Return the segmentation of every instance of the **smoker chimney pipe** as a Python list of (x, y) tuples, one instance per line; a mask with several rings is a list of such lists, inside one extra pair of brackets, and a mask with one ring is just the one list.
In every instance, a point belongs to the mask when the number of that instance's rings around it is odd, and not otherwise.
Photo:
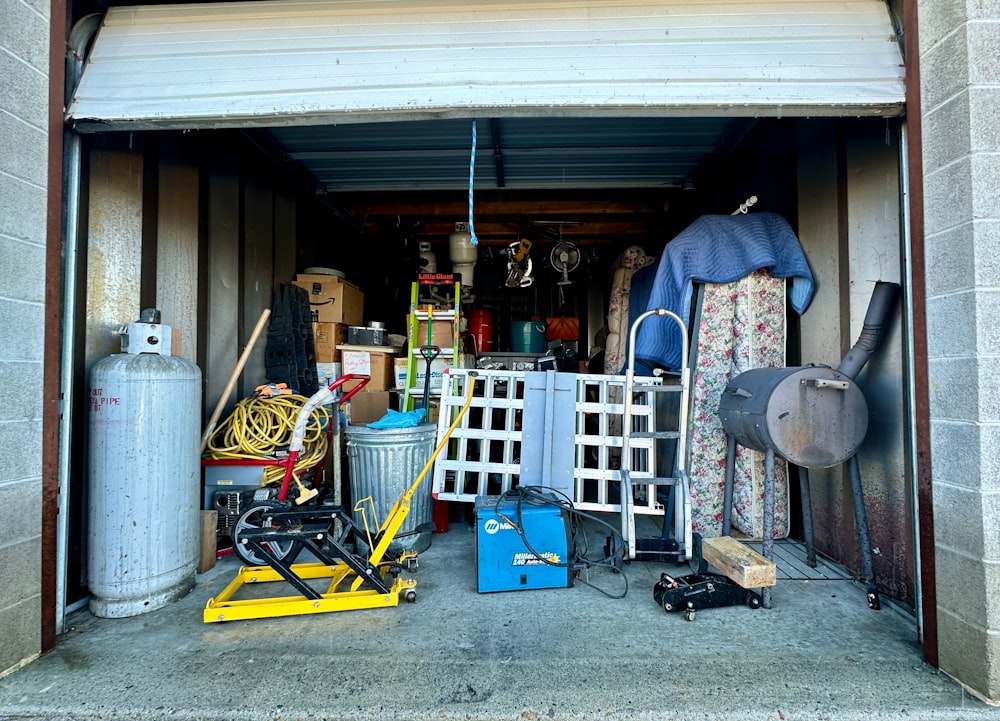
[(896, 305), (900, 288), (900, 284), (884, 281), (878, 281), (875, 286), (864, 321), (862, 332), (852, 348), (843, 359), (836, 370), (852, 379), (856, 378), (871, 356), (880, 344), (885, 325), (890, 314)]

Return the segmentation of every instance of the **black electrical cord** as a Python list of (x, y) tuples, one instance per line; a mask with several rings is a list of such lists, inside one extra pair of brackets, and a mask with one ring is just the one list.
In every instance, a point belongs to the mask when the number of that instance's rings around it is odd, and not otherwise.
[[(622, 576), (624, 588), (620, 594), (613, 594), (575, 574), (576, 579), (612, 599), (620, 599), (626, 596), (629, 586), (627, 577), (614, 558), (607, 556), (599, 561), (592, 561), (588, 558), (589, 546), (586, 532), (582, 525), (583, 519), (589, 519), (608, 528), (617, 542), (610, 544), (612, 548), (623, 548), (624, 544), (620, 531), (596, 516), (576, 509), (571, 499), (557, 489), (544, 486), (522, 485), (505, 492), (496, 498), (494, 505), (494, 511), (497, 516), (512, 527), (518, 534), (526, 548), (535, 558), (548, 565), (556, 567), (570, 568), (570, 562), (556, 562), (535, 550), (526, 537), (522, 520), (523, 503), (554, 506), (567, 513), (571, 520), (570, 531), (576, 563), (571, 566), (576, 572), (595, 567), (605, 567)], [(510, 518), (500, 511), (501, 502), (516, 500), (516, 519)]]

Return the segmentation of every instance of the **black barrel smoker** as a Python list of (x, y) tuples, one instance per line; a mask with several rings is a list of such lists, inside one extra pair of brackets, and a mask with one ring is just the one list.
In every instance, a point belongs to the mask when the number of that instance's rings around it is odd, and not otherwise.
[[(848, 466), (861, 560), (869, 607), (877, 610), (880, 606), (874, 575), (872, 553), (858, 462), (856, 453), (867, 432), (868, 412), (865, 396), (854, 380), (881, 341), (886, 320), (898, 301), (899, 284), (881, 281), (876, 283), (869, 305), (860, 337), (836, 369), (821, 364), (786, 368), (763, 368), (748, 370), (731, 379), (720, 400), (719, 414), (728, 442), (723, 513), (723, 532), (729, 534), (737, 444), (765, 454), (763, 538), (763, 555), (771, 560), (773, 553), (774, 500), (774, 459), (776, 455), (799, 467), (807, 561), (812, 566), (816, 566), (808, 468), (829, 468), (846, 462)], [(770, 588), (762, 593), (764, 608), (770, 608)]]

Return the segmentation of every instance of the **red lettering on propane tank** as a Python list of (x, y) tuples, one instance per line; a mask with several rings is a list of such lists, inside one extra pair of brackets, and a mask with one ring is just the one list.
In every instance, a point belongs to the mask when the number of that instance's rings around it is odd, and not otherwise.
[(104, 396), (104, 389), (98, 388), (91, 389), (89, 400), (91, 412), (99, 412), (103, 407), (120, 406), (120, 397)]

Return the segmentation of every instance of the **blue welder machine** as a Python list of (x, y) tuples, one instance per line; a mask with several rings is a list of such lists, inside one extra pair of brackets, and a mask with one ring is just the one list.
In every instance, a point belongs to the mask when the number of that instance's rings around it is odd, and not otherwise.
[(475, 503), (477, 532), (476, 567), (479, 593), (487, 592), (568, 587), (574, 585), (575, 563), (570, 512), (552, 493), (519, 494), (516, 489), (502, 496), (477, 496)]

